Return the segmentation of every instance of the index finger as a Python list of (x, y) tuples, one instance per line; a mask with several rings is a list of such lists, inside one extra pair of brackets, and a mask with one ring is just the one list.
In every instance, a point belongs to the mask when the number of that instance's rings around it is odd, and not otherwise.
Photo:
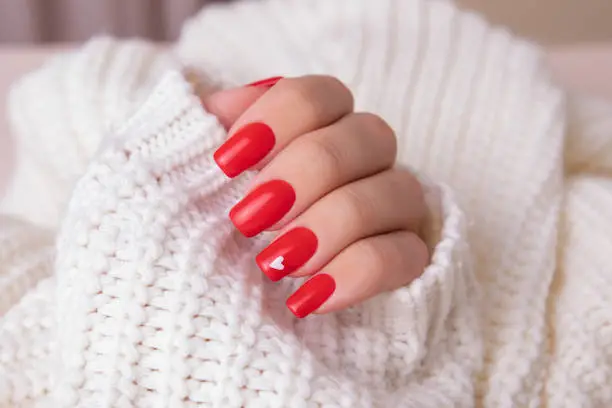
[(249, 169), (262, 169), (275, 155), (292, 141), (302, 135), (333, 123), (353, 110), (353, 98), (351, 92), (338, 80), (332, 77), (312, 75), (298, 78), (282, 79), (252, 104), (238, 119), (230, 129), (229, 138), (214, 154), (215, 161), (228, 177), (234, 177)]
[(274, 77), (264, 81), (255, 82), (241, 87), (228, 89), (212, 92), (205, 89), (199, 89), (198, 83), (194, 80), (197, 94), (198, 93), (203, 105), (206, 110), (217, 117), (219, 121), (226, 129), (230, 129), (242, 114), (258, 99), (280, 79), (280, 77)]

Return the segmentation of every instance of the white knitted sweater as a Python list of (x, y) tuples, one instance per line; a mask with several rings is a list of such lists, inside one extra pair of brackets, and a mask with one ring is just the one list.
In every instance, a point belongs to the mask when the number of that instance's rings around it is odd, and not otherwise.
[[(444, 2), (417, 0), (270, 0), (206, 9), (187, 24), (178, 43), (167, 52), (142, 42), (100, 39), (55, 60), (17, 83), (11, 95), (10, 112), (20, 160), (36, 168), (40, 188), (35, 189), (19, 171), (2, 208), (20, 216), (0, 218), (0, 407), (8, 407), (346, 407), (611, 407), (612, 395), (612, 109), (604, 103), (569, 97), (550, 83), (537, 49)], [(211, 154), (226, 136), (214, 117), (204, 111), (181, 72), (187, 67), (222, 86), (236, 85), (269, 76), (323, 73), (339, 77), (354, 91), (357, 108), (381, 114), (397, 130), (401, 162), (447, 187), (429, 187), (433, 254), (430, 267), (412, 284), (343, 312), (296, 321), (282, 304), (296, 284), (290, 280), (274, 284), (263, 278), (253, 260), (268, 238), (246, 239), (233, 230), (226, 211), (241, 197), (248, 176), (229, 182), (212, 163)]]

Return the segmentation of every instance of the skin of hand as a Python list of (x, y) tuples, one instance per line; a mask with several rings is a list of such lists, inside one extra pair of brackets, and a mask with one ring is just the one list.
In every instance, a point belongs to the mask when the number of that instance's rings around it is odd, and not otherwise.
[(219, 91), (201, 97), (203, 104), (228, 130), (228, 139), (214, 154), (215, 161), (227, 176), (235, 177), (248, 170), (257, 171), (252, 187), (230, 212), (231, 221), (248, 238), (264, 231), (274, 231), (279, 234), (256, 258), (257, 264), (271, 280), (308, 277), (301, 287), (287, 299), (287, 307), (299, 318), (315, 313), (326, 313), (346, 308), (379, 294), (408, 284), (420, 275), (429, 262), (428, 248), (418, 233), (423, 224), (426, 211), (422, 188), (413, 174), (395, 165), (397, 145), (394, 130), (376, 114), (355, 112), (351, 91), (336, 78), (312, 75), (294, 78), (270, 78), (242, 87)]

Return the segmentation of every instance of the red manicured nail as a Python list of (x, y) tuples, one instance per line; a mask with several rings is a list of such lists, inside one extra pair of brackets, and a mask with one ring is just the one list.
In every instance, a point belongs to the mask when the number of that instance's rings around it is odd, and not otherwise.
[(274, 241), (256, 257), (256, 261), (261, 270), (267, 275), (270, 280), (277, 281), (290, 274), (307, 262), (314, 254), (317, 248), (318, 241), (316, 236), (309, 228), (299, 227), (289, 231)]
[(246, 86), (257, 87), (263, 87), (270, 88), (272, 87), (279, 81), (284, 78), (281, 76), (275, 76), (277, 77), (273, 77), (257, 81), (246, 85)]
[(287, 299), (286, 305), (296, 317), (301, 318), (305, 317), (320, 307), (332, 295), (335, 290), (336, 286), (334, 279), (328, 274), (321, 273), (314, 276), (303, 284), (296, 292)]
[(245, 236), (251, 237), (256, 235), (280, 221), (286, 213), (290, 210), (294, 203), (296, 198), (295, 191), (289, 183), (281, 180), (271, 180), (257, 187), (232, 208), (229, 215), (236, 228)]
[(254, 122), (246, 125), (240, 129), (221, 146), (217, 150), (214, 154), (214, 159), (217, 164), (226, 175), (231, 178), (235, 177), (256, 164), (264, 158), (272, 149), (275, 143), (275, 136), (272, 130), (268, 125), (258, 122)]

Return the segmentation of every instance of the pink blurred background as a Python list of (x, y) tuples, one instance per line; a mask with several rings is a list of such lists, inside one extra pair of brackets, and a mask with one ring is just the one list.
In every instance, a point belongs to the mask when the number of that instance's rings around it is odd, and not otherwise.
[[(182, 22), (205, 4), (216, 0), (0, 0), (0, 42), (7, 43), (70, 42), (83, 41), (95, 34), (106, 33), (121, 36), (137, 36), (166, 41), (175, 39), (178, 35)], [(561, 45), (612, 40), (612, 0), (453, 0), (462, 7), (478, 11), (495, 23), (505, 25), (521, 35), (547, 45)], [(452, 1), (448, 0), (430, 0), (435, 1)]]
[(150, 38), (156, 40), (172, 40), (178, 36), (182, 22), (205, 4), (220, 0), (7, 0), (0, 2), (0, 42), (26, 43), (39, 42), (64, 42), (83, 41), (95, 34), (104, 33), (127, 37), (136, 36)]

